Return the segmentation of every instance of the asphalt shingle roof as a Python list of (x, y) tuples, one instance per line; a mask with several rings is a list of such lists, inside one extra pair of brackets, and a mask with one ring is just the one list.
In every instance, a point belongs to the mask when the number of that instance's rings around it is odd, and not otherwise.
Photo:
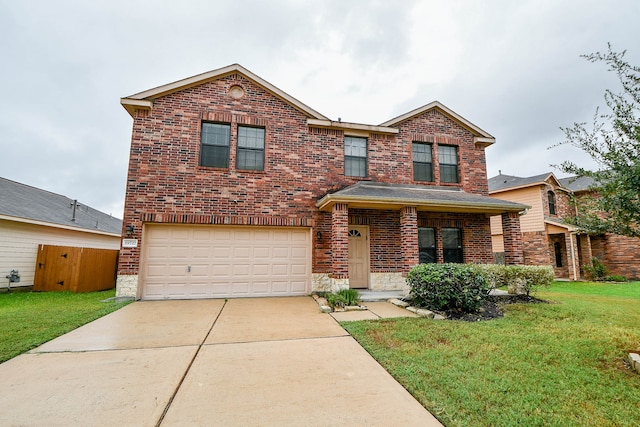
[(64, 196), (6, 179), (0, 177), (0, 215), (33, 220), (83, 229), (102, 232), (120, 234), (122, 227), (122, 221), (79, 202), (75, 214), (75, 220), (73, 220), (73, 206), (74, 200)]
[(595, 181), (590, 177), (579, 177), (573, 176), (565, 178), (558, 179), (562, 186), (574, 192), (578, 192), (587, 190), (594, 185)]
[(518, 203), (481, 195), (468, 193), (457, 188), (447, 187), (428, 186), (407, 184), (396, 184), (361, 181), (332, 194), (332, 196), (370, 199), (427, 201), (431, 203), (440, 203), (446, 205), (451, 204), (472, 206), (474, 205), (509, 209), (514, 211), (528, 208), (528, 206)]
[(520, 177), (502, 174), (489, 178), (488, 183), (490, 193), (491, 192), (503, 190), (505, 189), (519, 187), (542, 182), (546, 180), (551, 173), (546, 173), (529, 177)]

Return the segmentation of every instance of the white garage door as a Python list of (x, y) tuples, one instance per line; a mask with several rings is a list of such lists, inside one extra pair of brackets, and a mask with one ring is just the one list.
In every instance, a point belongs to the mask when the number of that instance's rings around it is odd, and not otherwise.
[(145, 225), (141, 266), (143, 299), (181, 299), (304, 295), (311, 293), (311, 243), (309, 228), (204, 226), (171, 225)]

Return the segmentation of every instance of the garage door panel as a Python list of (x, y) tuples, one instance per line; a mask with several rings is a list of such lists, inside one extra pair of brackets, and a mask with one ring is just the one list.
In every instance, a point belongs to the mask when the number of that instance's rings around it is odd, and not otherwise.
[(239, 282), (239, 281), (231, 284), (232, 290), (232, 296), (234, 296), (247, 295), (249, 292), (250, 286), (249, 282)]
[(232, 266), (228, 264), (215, 264), (217, 265), (213, 265), (211, 270), (212, 272), (212, 276), (217, 277), (229, 277), (231, 274)]
[(254, 264), (252, 267), (252, 273), (254, 277), (258, 276), (259, 277), (266, 277), (270, 275), (270, 266), (267, 264)]
[(270, 257), (270, 252), (271, 252), (269, 247), (254, 247), (253, 253), (253, 257), (256, 259), (269, 259)]
[(269, 293), (269, 283), (267, 282), (259, 282), (254, 281), (252, 284), (251, 288), (253, 292), (251, 293), (258, 295), (268, 295)]
[(212, 283), (211, 286), (211, 292), (212, 296), (228, 296), (230, 293), (230, 287), (229, 283)]
[(291, 284), (291, 289), (290, 291), (294, 293), (302, 293), (306, 292), (307, 285), (305, 281), (292, 281)]
[(245, 246), (239, 246), (241, 247), (237, 247), (233, 248), (233, 257), (236, 258), (247, 259), (251, 257), (252, 256), (252, 252), (251, 247)]
[(232, 255), (231, 251), (229, 247), (213, 247), (213, 258), (216, 259), (224, 260), (228, 259), (232, 257)]
[(291, 275), (298, 276), (304, 276), (308, 274), (308, 266), (305, 264), (291, 264)]
[(308, 229), (261, 227), (166, 225), (148, 224), (143, 231), (143, 258), (141, 262), (143, 299), (234, 297), (280, 295), (306, 295), (310, 290), (311, 263), (310, 234)]
[(290, 251), (288, 247), (274, 247), (272, 253), (272, 258), (277, 259), (288, 259), (290, 256)]
[(288, 275), (289, 271), (289, 265), (287, 264), (274, 264), (273, 267), (272, 272), (273, 276), (284, 276)]

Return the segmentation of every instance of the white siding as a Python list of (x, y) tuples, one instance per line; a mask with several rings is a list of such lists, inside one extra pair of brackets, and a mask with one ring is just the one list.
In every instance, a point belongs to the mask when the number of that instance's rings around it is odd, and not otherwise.
[(120, 238), (86, 232), (70, 230), (5, 220), (0, 220), (0, 289), (8, 286), (9, 282), (5, 277), (13, 269), (18, 269), (22, 280), (18, 283), (11, 283), (12, 287), (33, 285), (37, 255), (38, 245), (43, 244), (51, 245), (107, 249), (120, 249)]

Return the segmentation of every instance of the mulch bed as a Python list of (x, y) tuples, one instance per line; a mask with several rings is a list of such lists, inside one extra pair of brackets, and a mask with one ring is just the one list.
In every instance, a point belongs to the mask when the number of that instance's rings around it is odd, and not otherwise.
[(455, 320), (459, 320), (473, 322), (480, 321), (491, 320), (503, 317), (504, 313), (501, 307), (507, 304), (530, 304), (548, 303), (550, 302), (526, 295), (504, 295), (502, 296), (489, 296), (484, 300), (480, 309), (477, 313), (465, 313), (452, 310), (440, 313), (448, 319)]

